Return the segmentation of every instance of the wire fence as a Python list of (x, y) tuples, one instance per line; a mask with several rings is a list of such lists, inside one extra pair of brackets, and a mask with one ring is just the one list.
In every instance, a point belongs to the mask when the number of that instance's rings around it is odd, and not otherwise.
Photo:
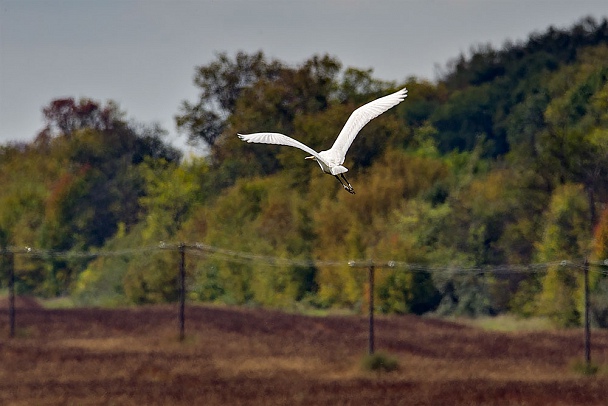
[(0, 249), (0, 254), (8, 265), (9, 309), (9, 337), (14, 337), (16, 316), (14, 287), (15, 283), (14, 256), (19, 256), (42, 260), (61, 259), (65, 260), (76, 259), (93, 259), (103, 257), (132, 257), (138, 255), (146, 255), (162, 251), (174, 251), (179, 253), (178, 275), (179, 285), (179, 308), (178, 321), (180, 341), (185, 338), (185, 305), (187, 289), (186, 280), (186, 254), (196, 257), (206, 257), (210, 256), (233, 263), (244, 264), (254, 263), (270, 267), (293, 267), (306, 268), (349, 267), (367, 272), (369, 315), (369, 353), (373, 354), (375, 350), (374, 345), (374, 295), (375, 271), (383, 268), (416, 272), (421, 271), (436, 275), (444, 273), (470, 275), (530, 274), (543, 272), (552, 267), (558, 267), (566, 271), (584, 274), (585, 302), (584, 318), (585, 338), (585, 359), (589, 365), (590, 359), (589, 297), (589, 273), (594, 272), (608, 277), (608, 259), (600, 261), (589, 261), (584, 258), (573, 260), (562, 260), (542, 263), (493, 265), (481, 266), (434, 265), (411, 263), (393, 260), (323, 260), (286, 258), (256, 254), (217, 247), (198, 242), (188, 243), (160, 242), (159, 244), (134, 248), (114, 250), (91, 250), (87, 251), (42, 249), (31, 247), (7, 247)]
[(518, 273), (533, 273), (545, 270), (550, 267), (559, 266), (575, 270), (582, 270), (586, 264), (594, 267), (590, 271), (608, 275), (608, 259), (597, 261), (589, 261), (585, 258), (560, 260), (540, 263), (522, 264), (507, 264), (476, 266), (448, 265), (439, 266), (406, 262), (394, 260), (379, 260), (375, 259), (361, 260), (346, 260), (342, 259), (328, 260), (316, 260), (310, 259), (304, 260), (262, 255), (216, 247), (199, 242), (189, 243), (174, 243), (160, 242), (159, 244), (135, 248), (115, 250), (90, 250), (86, 251), (42, 249), (30, 247), (8, 247), (0, 249), (0, 255), (15, 254), (26, 256), (31, 258), (46, 259), (54, 258), (61, 259), (91, 259), (103, 257), (132, 256), (166, 250), (176, 251), (183, 249), (187, 252), (196, 256), (202, 256), (206, 254), (213, 254), (218, 258), (237, 263), (256, 263), (274, 267), (292, 266), (297, 267), (341, 267), (347, 265), (354, 268), (364, 268), (370, 266), (434, 273), (449, 272), (478, 274), (479, 273), (509, 274)]

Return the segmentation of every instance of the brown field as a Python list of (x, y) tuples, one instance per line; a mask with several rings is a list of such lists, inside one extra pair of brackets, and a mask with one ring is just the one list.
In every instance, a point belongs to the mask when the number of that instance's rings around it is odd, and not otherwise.
[(608, 332), (593, 331), (592, 357), (602, 367), (599, 373), (590, 377), (576, 372), (572, 365), (583, 356), (582, 330), (506, 333), (488, 332), (469, 326), (433, 319), (411, 316), (378, 317), (376, 321), (376, 348), (398, 358), (399, 370), (389, 373), (364, 372), (359, 364), (367, 347), (367, 318), (354, 316), (312, 317), (267, 310), (202, 306), (188, 306), (186, 314), (186, 340), (181, 344), (177, 339), (177, 311), (174, 305), (112, 310), (91, 309), (47, 310), (24, 304), (17, 312), (17, 336), (8, 340), (8, 318), (5, 306), (0, 311), (0, 405), (104, 404), (113, 405), (273, 405), (277, 404), (336, 405), (477, 405), (608, 405)]

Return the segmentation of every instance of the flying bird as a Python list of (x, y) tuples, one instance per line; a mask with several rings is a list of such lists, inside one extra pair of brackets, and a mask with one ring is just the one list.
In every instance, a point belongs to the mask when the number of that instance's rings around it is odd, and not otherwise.
[(356, 109), (350, 116), (330, 149), (318, 152), (304, 144), (290, 137), (280, 133), (266, 132), (247, 134), (237, 134), (241, 140), (251, 143), (276, 144), (298, 148), (312, 155), (305, 158), (315, 160), (325, 173), (335, 176), (348, 193), (355, 194), (354, 189), (344, 176), (348, 169), (342, 165), (348, 150), (359, 131), (369, 122), (376, 117), (403, 101), (407, 96), (407, 89), (404, 88), (394, 93), (370, 102)]

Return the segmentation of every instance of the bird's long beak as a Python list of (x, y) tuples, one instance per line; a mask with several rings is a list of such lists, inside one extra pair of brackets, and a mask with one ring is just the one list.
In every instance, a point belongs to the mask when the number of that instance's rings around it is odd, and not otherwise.
[(315, 157), (313, 156), (309, 156), (307, 157), (304, 158), (308, 160), (311, 159), (315, 159)]

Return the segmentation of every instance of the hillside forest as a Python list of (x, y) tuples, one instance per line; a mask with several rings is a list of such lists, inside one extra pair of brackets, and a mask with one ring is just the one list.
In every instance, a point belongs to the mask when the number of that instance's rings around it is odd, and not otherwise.
[[(560, 261), (600, 263), (590, 280), (594, 323), (608, 328), (608, 273), (601, 265), (608, 256), (608, 21), (587, 18), (568, 28), (534, 33), (525, 41), (504, 44), (500, 49), (481, 44), (445, 64), (435, 82), (410, 77), (399, 83), (377, 79), (372, 70), (344, 67), (334, 55), (314, 55), (294, 67), (262, 53), (217, 54), (213, 62), (195, 68), (194, 80), (199, 97), (176, 106), (176, 126), (201, 153), (186, 156), (168, 143), (165, 129), (129, 120), (116, 103), (70, 98), (52, 100), (41, 110), (46, 124), (31, 143), (8, 143), (0, 147), (0, 248), (32, 246), (52, 253), (133, 250), (128, 256), (14, 256), (18, 292), (48, 297), (69, 296), (79, 305), (120, 305), (167, 302), (177, 299), (177, 252), (146, 249), (162, 242), (196, 242), (236, 252), (319, 263), (314, 266), (272, 266), (260, 261), (232, 261), (214, 254), (200, 256), (187, 263), (188, 300), (289, 308), (362, 308), (366, 295), (366, 275), (347, 266), (349, 260), (390, 260), (419, 265), (417, 270), (382, 269), (376, 284), (378, 310), (389, 313), (476, 315), (505, 313), (547, 317), (559, 326), (575, 326), (581, 322), (582, 274), (558, 265)], [(354, 108), (405, 86), (410, 90), (406, 101), (373, 120), (361, 131), (347, 155), (348, 178), (358, 194), (352, 196), (295, 148), (243, 143), (235, 134), (268, 131), (285, 133), (320, 151), (329, 147)], [(547, 264), (538, 272), (460, 273), (459, 268), (515, 269), (531, 264)], [(9, 255), (1, 255), (0, 287), (6, 287)], [(343, 266), (325, 266), (323, 261), (343, 261)]]

